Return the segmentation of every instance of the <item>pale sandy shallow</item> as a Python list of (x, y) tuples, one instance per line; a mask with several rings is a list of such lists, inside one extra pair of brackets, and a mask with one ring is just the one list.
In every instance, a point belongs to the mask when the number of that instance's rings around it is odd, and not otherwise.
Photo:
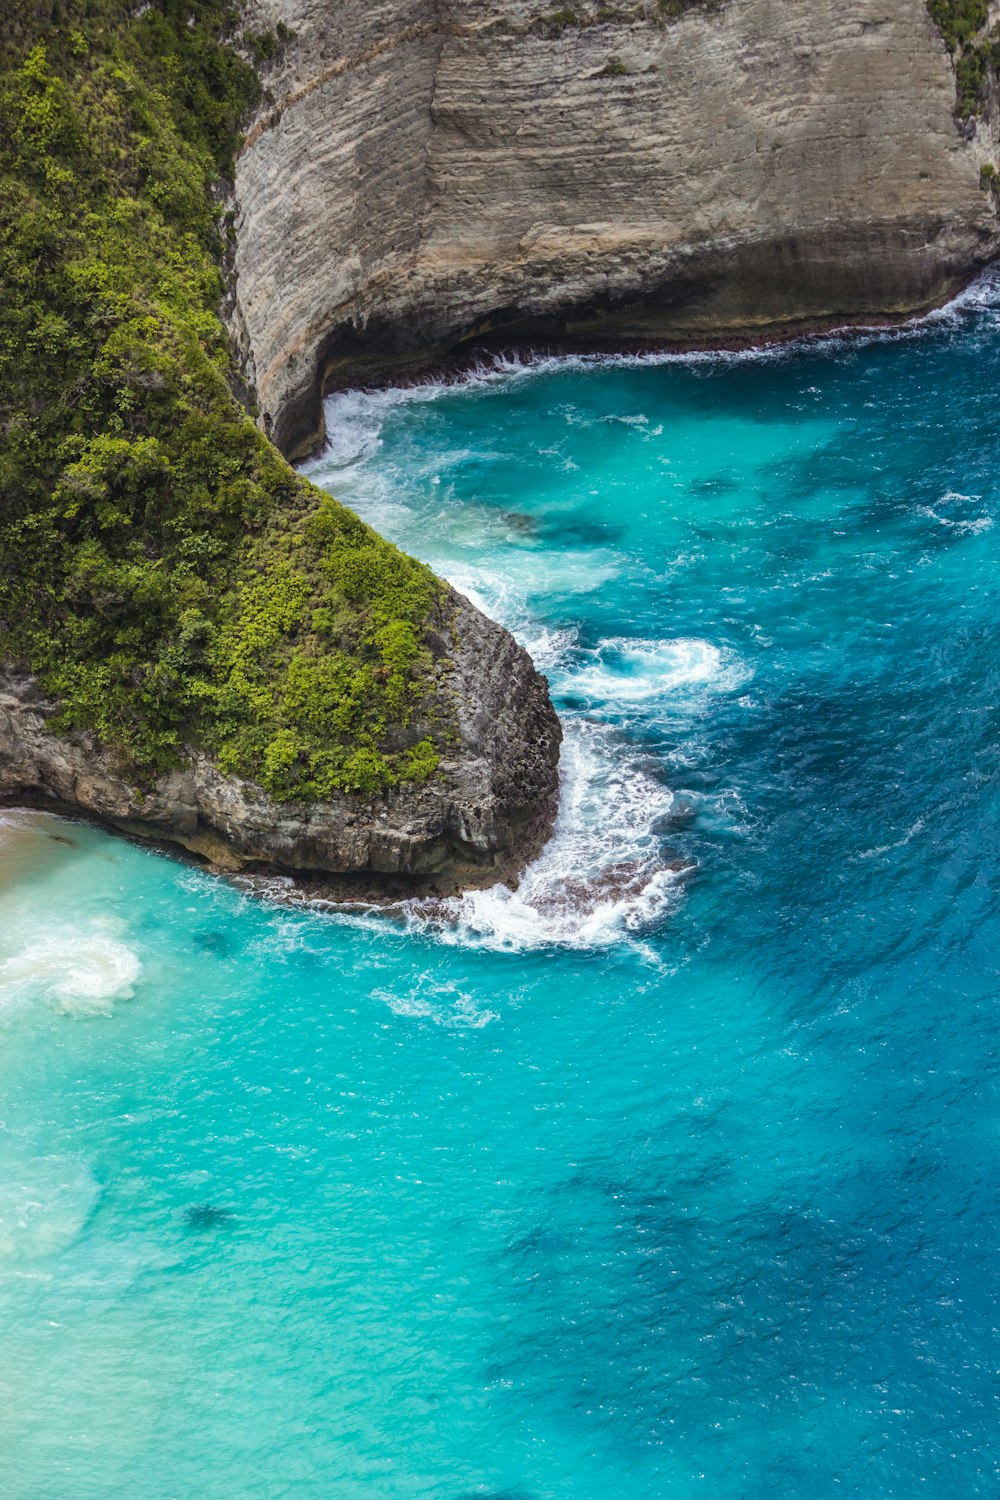
[(74, 843), (72, 825), (48, 813), (29, 809), (12, 808), (0, 810), (0, 891), (5, 891), (16, 886), (29, 875), (41, 872), (54, 859), (58, 850)]

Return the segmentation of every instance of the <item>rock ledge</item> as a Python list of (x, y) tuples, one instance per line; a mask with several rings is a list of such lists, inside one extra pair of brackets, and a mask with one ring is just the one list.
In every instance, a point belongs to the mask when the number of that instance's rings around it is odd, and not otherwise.
[(0, 802), (38, 805), (87, 815), (129, 834), (177, 846), (223, 870), (331, 877), (339, 894), (430, 891), (441, 894), (515, 878), (548, 837), (556, 809), (561, 726), (548, 698), (547, 683), (509, 633), (452, 591), (453, 652), (438, 667), (437, 695), (454, 709), (455, 743), (434, 777), (423, 786), (407, 785), (375, 798), (349, 794), (321, 803), (274, 802), (259, 787), (221, 774), (208, 757), (193, 751), (183, 766), (140, 788), (130, 779), (113, 754), (84, 733), (56, 737), (47, 726), (56, 706), (46, 701), (32, 677), (11, 673), (0, 678)]

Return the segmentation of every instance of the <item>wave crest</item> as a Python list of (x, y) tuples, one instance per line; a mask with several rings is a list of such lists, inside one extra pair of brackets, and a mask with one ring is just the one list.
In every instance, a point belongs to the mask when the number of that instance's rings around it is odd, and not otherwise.
[(663, 918), (678, 898), (684, 869), (666, 850), (659, 827), (668, 817), (674, 800), (671, 791), (639, 765), (620, 735), (606, 725), (583, 719), (566, 721), (561, 770), (561, 800), (554, 834), (540, 856), (528, 867), (516, 891), (501, 884), (446, 900), (413, 899), (402, 906), (409, 928), (432, 933), (445, 943), (511, 951), (563, 946), (581, 949), (605, 948), (644, 931)]

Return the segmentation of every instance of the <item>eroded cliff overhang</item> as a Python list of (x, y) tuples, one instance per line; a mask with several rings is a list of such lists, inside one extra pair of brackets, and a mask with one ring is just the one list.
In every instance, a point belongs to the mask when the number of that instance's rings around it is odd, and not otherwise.
[(718, 6), (694, 5), (675, 21), (655, 3), (548, 10), (519, 0), (342, 0), (250, 0), (247, 19), (258, 27), (285, 25), (295, 33), (268, 76), (269, 98), (250, 130), (236, 169), (237, 303), (234, 321), (267, 427), (286, 452), (302, 451), (319, 433), (318, 383), (408, 372), (419, 357), (464, 341), (643, 347), (666, 341), (706, 342), (762, 335), (828, 321), (902, 315), (937, 302), (996, 251), (997, 227), (992, 198), (978, 189), (983, 147), (955, 130), (952, 64), (921, 0), (729, 0)]

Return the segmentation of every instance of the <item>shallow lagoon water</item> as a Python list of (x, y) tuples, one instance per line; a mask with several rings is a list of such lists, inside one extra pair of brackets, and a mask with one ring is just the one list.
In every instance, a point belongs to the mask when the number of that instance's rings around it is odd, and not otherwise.
[(491, 367), (462, 385), (333, 398), (330, 449), (310, 471), (397, 542), (424, 557), (512, 627), (548, 672), (567, 732), (560, 828), (518, 892), (490, 891), (386, 920), (287, 907), (80, 825), (13, 811), (0, 822), (0, 1452), (12, 1500), (314, 1497), (318, 1500), (605, 1500), (992, 1497), (1000, 1490), (998, 1205), (1000, 1156), (997, 418), (1000, 330), (988, 285), (917, 331), (746, 356)]

